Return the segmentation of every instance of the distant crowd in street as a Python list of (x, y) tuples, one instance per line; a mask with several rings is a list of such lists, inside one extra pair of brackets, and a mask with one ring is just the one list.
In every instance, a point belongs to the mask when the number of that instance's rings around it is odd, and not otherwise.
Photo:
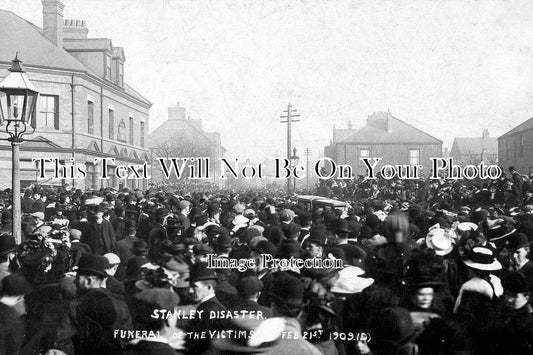
[[(0, 354), (281, 354), (372, 355), (406, 354), (533, 354), (533, 308), (529, 300), (533, 289), (533, 264), (529, 250), (533, 241), (533, 185), (528, 177), (510, 167), (499, 179), (467, 184), (460, 180), (323, 180), (312, 193), (346, 202), (346, 208), (315, 207), (284, 191), (251, 190), (243, 191), (218, 190), (215, 186), (154, 185), (148, 190), (103, 188), (91, 191), (59, 187), (32, 186), (21, 196), (23, 241), (18, 245), (13, 238), (10, 193), (5, 191), (0, 221)], [(281, 260), (341, 260), (342, 268), (312, 268), (281, 264), (273, 269), (259, 262), (264, 255)], [(242, 259), (252, 260), (247, 267), (218, 267)]]

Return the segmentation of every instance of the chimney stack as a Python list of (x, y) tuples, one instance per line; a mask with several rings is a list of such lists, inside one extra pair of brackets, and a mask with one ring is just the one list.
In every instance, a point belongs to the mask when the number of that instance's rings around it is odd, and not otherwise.
[(482, 133), (482, 137), (483, 139), (488, 138), (489, 138), (489, 133), (488, 129), (484, 129)]
[(63, 48), (63, 27), (64, 23), (63, 18), (63, 12), (64, 4), (59, 0), (42, 0), (43, 10), (43, 35), (47, 38), (58, 47)]
[(180, 106), (179, 102), (176, 103), (178, 104), (174, 107), (169, 107), (168, 110), (168, 119), (171, 120), (185, 120), (186, 118), (186, 110), (185, 108)]
[(82, 20), (65, 19), (63, 29), (63, 40), (74, 39), (87, 39), (88, 35), (88, 29), (86, 26), (86, 21)]

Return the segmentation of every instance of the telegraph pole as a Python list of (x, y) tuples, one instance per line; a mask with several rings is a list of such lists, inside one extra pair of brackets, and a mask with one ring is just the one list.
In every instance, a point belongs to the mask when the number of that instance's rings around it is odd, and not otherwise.
[(307, 159), (306, 166), (306, 172), (307, 170), (306, 178), (307, 190), (309, 190), (309, 174), (310, 176), (309, 169), (309, 157), (311, 154), (311, 152), (309, 148), (306, 148), (304, 152), (304, 156), (305, 154)]
[[(287, 110), (283, 111), (284, 114), (280, 116), (283, 120), (279, 122), (283, 123), (287, 123), (287, 160), (291, 163), (291, 124), (294, 122), (299, 122), (299, 120), (294, 118), (300, 117), (296, 110), (292, 109), (292, 106), (289, 102)], [(287, 181), (287, 194), (290, 194), (290, 177)]]

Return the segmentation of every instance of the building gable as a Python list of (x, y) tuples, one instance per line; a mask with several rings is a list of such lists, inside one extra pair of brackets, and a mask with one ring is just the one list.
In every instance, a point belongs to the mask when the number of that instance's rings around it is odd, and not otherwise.
[(356, 130), (346, 138), (338, 143), (355, 144), (430, 144), (441, 145), (442, 141), (395, 117), (390, 116), (388, 119), (387, 129), (382, 128), (377, 125), (368, 123), (363, 127)]
[(87, 148), (87, 150), (99, 152), (101, 151), (97, 143), (94, 140), (90, 142)]

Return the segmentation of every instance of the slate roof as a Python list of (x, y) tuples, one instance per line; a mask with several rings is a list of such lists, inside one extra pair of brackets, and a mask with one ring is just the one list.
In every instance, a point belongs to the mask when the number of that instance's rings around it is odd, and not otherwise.
[[(205, 132), (197, 128), (188, 121), (190, 120), (176, 119), (168, 119), (153, 131), (149, 135), (149, 140), (154, 143), (158, 142), (161, 143), (171, 138), (175, 139), (179, 141), (181, 137), (186, 137), (188, 142), (193, 141), (197, 144), (204, 145), (214, 143), (214, 138), (210, 132)], [(225, 150), (225, 149), (222, 145), (222, 149)]]
[(442, 144), (442, 141), (428, 134), (397, 118), (391, 116), (388, 123), (391, 128), (391, 132), (381, 129), (368, 125), (368, 124), (357, 130), (339, 143), (372, 144), (378, 144), (382, 143), (389, 144)]
[(335, 143), (343, 140), (350, 136), (355, 130), (353, 129), (340, 129), (334, 128), (333, 131), (333, 143)]
[(457, 154), (457, 152), (462, 155), (465, 154), (478, 154), (484, 150), (486, 154), (498, 154), (498, 142), (496, 138), (489, 137), (485, 138), (477, 137), (479, 138), (455, 138), (450, 153), (452, 155)]
[[(63, 70), (74, 72), (85, 73), (104, 82), (101, 77), (70, 54), (64, 49), (56, 46), (44, 36), (38, 27), (15, 14), (9, 11), (4, 10), (0, 10), (0, 63), (4, 63), (10, 65), (18, 51), (18, 57), (23, 61), (23, 65), (27, 70), (31, 67), (37, 68)], [(124, 89), (125, 93), (146, 104), (151, 106), (151, 102), (129, 86), (125, 84)]]
[(533, 117), (532, 117), (504, 134), (502, 136), (498, 137), (498, 141), (499, 140), (506, 137), (512, 136), (512, 135), (533, 129)]

